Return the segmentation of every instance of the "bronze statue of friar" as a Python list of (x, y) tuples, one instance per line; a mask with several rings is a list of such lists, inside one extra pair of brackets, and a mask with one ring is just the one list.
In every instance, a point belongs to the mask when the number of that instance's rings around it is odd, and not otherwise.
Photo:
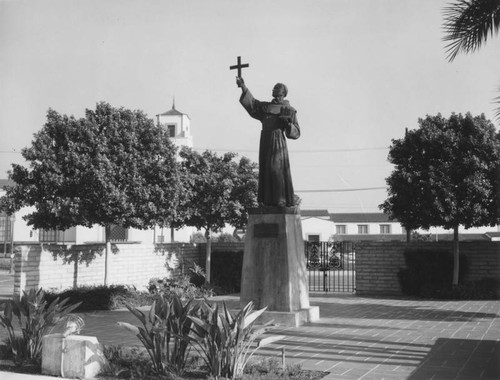
[(254, 98), (241, 76), (241, 67), (249, 67), (242, 66), (239, 61), (239, 66), (234, 66), (230, 68), (238, 68), (238, 75), (235, 82), (242, 90), (240, 101), (251, 117), (261, 121), (262, 127), (260, 138), (259, 159), (259, 174), (258, 197), (259, 207), (290, 207), (296, 205), (290, 169), (289, 157), (286, 138), (297, 140), (300, 136), (300, 128), (297, 120), (296, 111), (285, 98), (288, 92), (287, 87), (281, 83), (277, 83), (272, 90), (273, 99), (269, 102), (260, 101)]

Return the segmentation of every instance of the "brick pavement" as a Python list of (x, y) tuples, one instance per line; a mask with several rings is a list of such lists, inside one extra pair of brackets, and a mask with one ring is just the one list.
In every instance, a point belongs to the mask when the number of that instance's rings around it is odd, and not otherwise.
[(312, 304), (320, 306), (321, 321), (298, 329), (287, 329), (279, 333), (288, 336), (286, 341), (276, 343), (275, 349), (285, 348), (287, 353), (306, 368), (321, 368), (331, 373), (326, 379), (449, 379), (500, 379), (500, 323), (499, 314), (500, 302), (492, 301), (426, 301), (333, 296), (311, 297)]
[[(311, 304), (320, 306), (321, 319), (317, 322), (297, 328), (276, 328), (270, 333), (286, 337), (257, 351), (258, 355), (280, 357), (283, 348), (288, 363), (298, 363), (307, 369), (321, 369), (331, 373), (323, 380), (344, 379), (500, 379), (500, 301), (428, 301), (405, 299), (366, 298), (349, 295), (338, 295), (311, 294)], [(127, 311), (108, 311), (82, 314), (87, 325), (81, 334), (97, 336), (101, 343), (110, 344), (137, 345), (139, 341), (132, 334), (117, 326), (116, 322), (120, 321), (138, 324), (137, 320)], [(237, 300), (228, 300), (234, 304)]]

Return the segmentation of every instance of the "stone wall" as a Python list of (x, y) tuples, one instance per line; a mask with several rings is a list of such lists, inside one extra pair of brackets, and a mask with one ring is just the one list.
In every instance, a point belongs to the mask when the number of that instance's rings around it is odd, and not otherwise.
[[(408, 244), (404, 242), (360, 242), (356, 244), (356, 294), (361, 295), (402, 295), (398, 276), (399, 269), (406, 268), (404, 253), (406, 249), (441, 250), (448, 250), (452, 252), (452, 242), (417, 242)], [(468, 270), (462, 281), (472, 281), (484, 278), (500, 278), (500, 242), (476, 241), (460, 242), (460, 254), (467, 255)]]
[[(104, 281), (104, 275), (105, 257), (103, 244), (63, 246), (59, 245), (31, 244), (16, 247), (15, 262), (14, 294), (19, 294), (31, 288), (56, 289), (61, 290), (84, 285), (102, 285)], [(203, 265), (204, 252), (200, 255), (200, 247), (187, 244), (167, 244), (163, 245), (143, 244), (114, 244), (108, 260), (108, 285), (115, 284), (134, 286), (141, 289), (146, 287), (151, 277), (170, 277), (179, 275), (190, 266), (192, 261)]]

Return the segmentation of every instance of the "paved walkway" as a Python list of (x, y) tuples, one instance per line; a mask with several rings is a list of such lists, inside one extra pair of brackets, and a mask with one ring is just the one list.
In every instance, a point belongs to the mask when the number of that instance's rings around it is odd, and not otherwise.
[[(261, 355), (280, 357), (284, 347), (287, 363), (300, 363), (303, 368), (330, 371), (325, 380), (344, 379), (500, 379), (500, 301), (428, 301), (397, 299), (366, 298), (358, 296), (311, 294), (311, 304), (320, 306), (321, 317), (319, 322), (297, 328), (277, 328), (270, 333), (286, 337), (256, 352)], [(129, 311), (83, 313), (86, 326), (81, 334), (97, 336), (100, 342), (106, 344), (138, 345), (138, 339), (127, 331), (117, 326), (116, 322), (120, 321), (139, 324)], [(229, 303), (238, 301), (234, 297)], [(0, 331), (0, 339), (5, 332)]]

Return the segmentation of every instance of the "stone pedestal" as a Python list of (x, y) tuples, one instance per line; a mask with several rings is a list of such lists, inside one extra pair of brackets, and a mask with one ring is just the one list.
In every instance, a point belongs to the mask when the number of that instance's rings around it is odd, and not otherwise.
[(250, 301), (254, 302), (256, 309), (268, 307), (265, 319), (271, 319), (275, 317), (283, 324), (296, 326), (308, 322), (319, 319), (319, 308), (311, 308), (309, 304), (308, 283), (300, 214), (298, 207), (288, 207), (286, 208), (262, 208), (249, 210), (249, 219), (245, 238), (245, 242), (240, 300), (242, 306)]
[(96, 337), (86, 336), (72, 335), (65, 337), (61, 334), (51, 334), (42, 337), (42, 374), (71, 378), (86, 379), (94, 378), (103, 370), (106, 363), (102, 348)]

